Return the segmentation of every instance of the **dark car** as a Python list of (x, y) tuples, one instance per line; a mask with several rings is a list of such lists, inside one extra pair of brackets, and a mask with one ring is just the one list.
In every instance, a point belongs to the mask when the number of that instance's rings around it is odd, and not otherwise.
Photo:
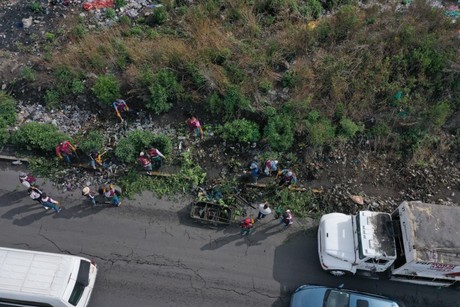
[(401, 302), (400, 303), (385, 297), (372, 294), (343, 289), (341, 287), (337, 288), (331, 288), (323, 286), (313, 285), (303, 285), (296, 289), (291, 299), (291, 307), (405, 307)]

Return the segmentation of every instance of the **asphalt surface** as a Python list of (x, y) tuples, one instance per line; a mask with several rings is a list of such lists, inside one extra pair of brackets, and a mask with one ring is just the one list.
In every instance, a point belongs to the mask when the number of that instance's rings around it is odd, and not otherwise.
[(270, 215), (257, 225), (249, 238), (242, 238), (236, 225), (220, 228), (213, 228), (197, 223), (189, 217), (189, 199), (159, 200), (147, 192), (133, 200), (122, 199), (122, 206), (117, 208), (101, 206), (92, 209), (78, 191), (61, 194), (47, 180), (39, 179), (38, 183), (52, 197), (60, 201), (64, 208), (58, 215), (46, 210), (30, 199), (18, 180), (18, 173), (21, 167), (3, 163), (0, 172), (0, 246), (75, 254), (96, 260), (99, 270), (95, 287), (90, 303), (90, 307), (159, 306), (289, 306), (289, 298), (296, 287), (306, 283), (336, 286), (343, 283), (346, 288), (375, 293), (398, 298), (404, 301), (408, 307), (451, 307), (460, 306), (460, 292), (450, 289), (424, 286), (388, 281), (381, 281), (355, 277), (336, 278), (322, 271), (318, 262), (315, 227), (313, 221), (295, 220), (294, 226), (285, 231), (280, 231), (281, 227)]

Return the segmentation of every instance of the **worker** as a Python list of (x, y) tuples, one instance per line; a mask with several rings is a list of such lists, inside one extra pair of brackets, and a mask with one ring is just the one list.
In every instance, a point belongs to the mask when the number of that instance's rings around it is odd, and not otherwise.
[(71, 162), (71, 158), (75, 157), (76, 155), (76, 146), (72, 145), (70, 141), (66, 140), (61, 142), (56, 146), (56, 153), (59, 159), (64, 159), (69, 165)]
[(48, 196), (47, 195), (46, 193), (42, 193), (41, 196), (41, 202), (42, 206), (46, 209), (52, 208), (55, 212), (55, 213), (59, 213), (60, 212), (62, 208), (59, 206), (59, 202), (55, 200)]
[(191, 115), (186, 121), (186, 123), (189, 129), (191, 134), (195, 136), (194, 137), (201, 139), (203, 139), (204, 134), (200, 123), (196, 116)]
[(42, 204), (41, 197), (43, 193), (42, 191), (35, 186), (30, 186), (28, 189), (28, 193), (31, 199), (36, 201), (41, 204)]
[(102, 167), (102, 156), (99, 152), (98, 150), (92, 150), (88, 155), (90, 158), (90, 166), (95, 170), (98, 168)]
[(31, 186), (35, 186), (36, 178), (32, 176), (29, 174), (23, 173), (25, 172), (20, 172), (19, 175), (19, 179), (20, 183), (26, 187), (26, 188), (30, 188)]
[(268, 160), (265, 162), (264, 171), (265, 175), (267, 176), (271, 176), (271, 174), (275, 172), (276, 173), (278, 169), (278, 161), (276, 160)]
[(123, 124), (124, 120), (121, 114), (129, 111), (129, 108), (124, 99), (117, 99), (113, 102), (113, 106), (116, 112), (117, 117), (118, 117)]
[(253, 183), (257, 183), (258, 178), (260, 174), (260, 169), (258, 164), (258, 160), (259, 159), (255, 158), (254, 159), (251, 163), (249, 167), (251, 176), (251, 182)]
[(144, 152), (140, 152), (138, 159), (139, 164), (142, 166), (147, 173), (148, 175), (152, 175), (152, 169), (153, 171), (152, 164), (149, 159), (145, 154)]
[(253, 228), (253, 222), (250, 218), (246, 218), (241, 222), (240, 223), (241, 232), (239, 233), (243, 236), (249, 236), (250, 233), (252, 228)]
[(84, 187), (82, 191), (82, 195), (85, 196), (91, 201), (92, 205), (92, 206), (96, 206), (96, 204), (95, 193), (91, 191), (89, 187)]
[(151, 163), (153, 163), (153, 167), (156, 171), (157, 170), (161, 167), (163, 163), (163, 159), (165, 159), (165, 156), (157, 149), (152, 146), (149, 146), (146, 152), (147, 157), (150, 159)]
[(279, 174), (279, 175), (281, 178), (280, 183), (279, 181), (279, 186), (287, 185), (289, 187), (296, 184), (297, 183), (297, 179), (296, 174), (292, 171), (288, 169), (283, 169)]
[(284, 224), (284, 229), (285, 229), (293, 224), (293, 217), (292, 213), (288, 208), (283, 214), (280, 220), (280, 224)]
[(110, 201), (112, 205), (116, 206), (117, 207), (121, 205), (121, 203), (119, 200), (118, 193), (114, 186), (111, 184), (107, 185), (105, 185), (101, 187), (100, 192), (103, 194), (107, 201)]

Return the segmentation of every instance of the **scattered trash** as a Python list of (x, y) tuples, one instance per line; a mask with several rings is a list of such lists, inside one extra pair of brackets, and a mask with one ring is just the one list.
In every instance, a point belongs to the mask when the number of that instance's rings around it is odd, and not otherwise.
[(364, 205), (364, 198), (361, 196), (357, 195), (353, 195), (349, 197), (354, 201), (352, 202), (354, 202), (359, 205)]
[(114, 6), (114, 1), (112, 0), (96, 0), (92, 1), (84, 2), (82, 6), (84, 10), (88, 11), (91, 10), (99, 9), (104, 8), (113, 8)]

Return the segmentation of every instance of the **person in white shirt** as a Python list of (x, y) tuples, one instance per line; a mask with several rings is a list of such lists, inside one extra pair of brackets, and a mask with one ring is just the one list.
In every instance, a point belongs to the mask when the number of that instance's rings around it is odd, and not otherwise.
[(259, 211), (258, 215), (257, 220), (259, 220), (263, 218), (265, 218), (266, 215), (271, 214), (272, 211), (271, 210), (269, 207), (268, 202), (265, 202), (259, 205)]

